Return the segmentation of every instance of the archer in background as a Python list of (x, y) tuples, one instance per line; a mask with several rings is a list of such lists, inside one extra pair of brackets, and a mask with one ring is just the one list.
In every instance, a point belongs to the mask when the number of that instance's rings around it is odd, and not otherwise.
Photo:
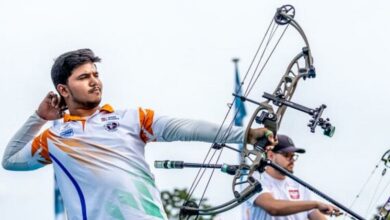
[[(264, 190), (250, 198), (247, 202), (250, 208), (250, 220), (302, 220), (307, 219), (318, 220), (327, 219), (323, 214), (337, 216), (341, 214), (338, 208), (331, 205), (316, 201), (311, 200), (311, 193), (308, 189), (291, 179), (286, 177), (278, 171), (271, 167), (266, 167), (265, 171), (258, 177)], [(278, 144), (271, 150), (267, 152), (267, 156), (272, 162), (293, 173), (295, 162), (298, 158), (299, 154), (305, 153), (305, 150), (301, 148), (296, 148), (293, 142), (288, 136), (279, 134), (277, 136)]]
[[(167, 219), (162, 205), (159, 191), (156, 187), (154, 177), (145, 159), (145, 146), (148, 142), (157, 141), (198, 141), (213, 142), (223, 139), (227, 143), (242, 143), (244, 139), (244, 132), (242, 128), (234, 127), (230, 129), (224, 126), (219, 131), (219, 126), (203, 121), (180, 119), (158, 115), (152, 110), (140, 108), (134, 109), (117, 110), (108, 104), (100, 106), (103, 85), (100, 79), (96, 64), (100, 59), (89, 49), (82, 49), (61, 54), (55, 61), (51, 71), (52, 82), (60, 96), (50, 91), (36, 110), (8, 143), (3, 158), (2, 164), (5, 169), (12, 170), (34, 170), (53, 163), (54, 171), (69, 219), (91, 219), (95, 220), (118, 219), (133, 219), (146, 220)], [(248, 140), (252, 145), (259, 139), (266, 136), (270, 143), (275, 144), (272, 133), (264, 128), (250, 130)], [(36, 136), (45, 123), (53, 120), (57, 120), (55, 124)]]

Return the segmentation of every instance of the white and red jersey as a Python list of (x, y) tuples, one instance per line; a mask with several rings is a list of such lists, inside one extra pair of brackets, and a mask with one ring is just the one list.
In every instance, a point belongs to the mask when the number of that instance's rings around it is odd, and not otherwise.
[[(11, 140), (6, 149), (3, 160), (3, 165), (6, 169), (15, 170), (33, 170), (52, 163), (59, 188), (63, 197), (68, 219), (91, 219), (95, 220), (122, 219), (167, 219), (160, 197), (160, 193), (155, 184), (154, 177), (145, 159), (145, 146), (147, 142), (155, 141), (195, 140), (213, 142), (219, 127), (206, 122), (170, 118), (166, 116), (158, 116), (152, 110), (142, 109), (115, 110), (109, 105), (105, 105), (92, 115), (84, 118), (70, 115), (65, 115), (63, 119), (56, 121), (53, 126), (34, 137), (39, 130), (46, 121), (34, 113)], [(240, 143), (243, 139), (243, 129), (233, 128), (226, 142)]]
[(262, 191), (256, 194), (249, 199), (246, 203), (249, 209), (249, 219), (252, 220), (304, 220), (309, 219), (309, 215), (313, 210), (300, 212), (298, 213), (285, 216), (273, 216), (261, 207), (256, 205), (255, 202), (256, 198), (262, 194), (266, 193), (270, 193), (276, 200), (297, 201), (307, 201), (311, 200), (311, 192), (307, 188), (295, 181), (289, 178), (286, 178), (282, 180), (277, 179), (271, 176), (267, 172), (263, 172), (260, 176), (257, 171), (253, 176), (258, 180), (259, 180), (262, 186)]

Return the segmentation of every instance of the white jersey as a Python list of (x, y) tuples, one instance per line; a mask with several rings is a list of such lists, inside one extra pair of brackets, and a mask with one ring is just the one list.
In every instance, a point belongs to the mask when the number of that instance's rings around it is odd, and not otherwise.
[(311, 192), (305, 187), (293, 180), (287, 177), (283, 180), (279, 180), (274, 178), (265, 172), (264, 171), (261, 175), (255, 174), (255, 178), (259, 180), (262, 186), (263, 190), (250, 198), (247, 202), (249, 209), (249, 219), (252, 220), (305, 220), (309, 218), (310, 211), (301, 212), (299, 213), (286, 216), (272, 216), (269, 214), (262, 208), (258, 206), (254, 203), (258, 196), (264, 193), (271, 193), (274, 198), (279, 200), (300, 201), (304, 201), (311, 200)]
[[(91, 116), (83, 118), (67, 115), (62, 119), (56, 121), (53, 126), (34, 138), (41, 127), (46, 121), (34, 114), (11, 140), (6, 149), (3, 160), (3, 165), (6, 169), (15, 170), (30, 170), (39, 168), (52, 163), (59, 188), (63, 197), (68, 219), (73, 220), (86, 220), (135, 219), (146, 220), (167, 219), (160, 197), (160, 193), (155, 184), (154, 176), (145, 160), (145, 146), (148, 141), (163, 141), (186, 140), (213, 141), (218, 127), (206, 122), (178, 119), (155, 115), (152, 110), (137, 109), (123, 110), (114, 110), (111, 106), (105, 105)], [(234, 128), (227, 142), (243, 142), (243, 130)]]

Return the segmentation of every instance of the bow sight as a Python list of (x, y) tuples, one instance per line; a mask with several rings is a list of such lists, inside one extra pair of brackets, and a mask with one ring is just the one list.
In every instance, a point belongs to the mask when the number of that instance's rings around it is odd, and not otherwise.
[[(312, 116), (312, 118), (309, 122), (308, 127), (310, 127), (310, 131), (314, 134), (316, 126), (320, 126), (324, 131), (324, 135), (332, 137), (335, 131), (335, 127), (331, 125), (328, 118), (324, 120), (321, 116), (323, 112), (326, 107), (323, 103), (320, 107), (313, 109), (304, 106), (291, 101), (286, 100), (282, 95), (273, 95), (265, 92), (262, 97), (267, 99), (268, 101), (272, 101), (273, 105), (280, 107), (284, 105), (308, 114)], [(267, 112), (261, 112), (261, 114), (255, 118), (256, 123), (261, 124), (268, 125), (269, 129), (276, 133), (277, 129), (270, 124), (277, 122), (277, 118), (276, 114), (271, 113)], [(261, 106), (262, 104), (253, 100), (233, 93), (233, 96), (239, 98), (243, 101), (248, 101), (254, 104)]]

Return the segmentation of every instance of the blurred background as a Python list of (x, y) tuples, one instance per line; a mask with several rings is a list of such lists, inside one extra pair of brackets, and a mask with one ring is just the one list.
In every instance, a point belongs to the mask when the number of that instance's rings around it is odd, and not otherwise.
[[(242, 78), (278, 6), (289, 3), (295, 6), (297, 20), (307, 35), (311, 47), (317, 74), (315, 79), (301, 82), (292, 100), (310, 107), (316, 107), (323, 103), (328, 106), (324, 113), (337, 128), (334, 137), (328, 138), (319, 131), (313, 135), (307, 127), (308, 115), (290, 109), (285, 115), (280, 132), (291, 136), (297, 146), (306, 148), (307, 152), (298, 159), (295, 174), (345, 205), (350, 205), (380, 160), (383, 153), (389, 149), (389, 80), (388, 56), (390, 49), (389, 2), (384, 0), (367, 1), (363, 0), (323, 1), (293, 0), (289, 1), (187, 0), (101, 1), (0, 0), (0, 68), (1, 130), (0, 151), (4, 151), (5, 146), (14, 133), (35, 110), (48, 91), (54, 90), (50, 76), (51, 65), (56, 57), (66, 51), (82, 48), (90, 48), (104, 60), (98, 66), (104, 85), (104, 103), (109, 103), (116, 108), (134, 108), (140, 106), (153, 109), (160, 114), (183, 118), (202, 119), (220, 124), (227, 110), (227, 103), (231, 102), (234, 88), (234, 68), (232, 58), (240, 58), (239, 67)], [(51, 165), (32, 172), (10, 172), (0, 168), (0, 218), (5, 220), (14, 219), (54, 219), (54, 180)], [(302, 39), (294, 29), (289, 28), (250, 97), (259, 100), (264, 91), (273, 92), (290, 60), (300, 51), (303, 44)], [(189, 162), (202, 162), (210, 144), (177, 142), (173, 143), (152, 143), (147, 146), (146, 159), (152, 165), (154, 160), (183, 160)], [(378, 168), (352, 209), (368, 219), (376, 211), (375, 207), (384, 203), (390, 195), (387, 176), (381, 177), (382, 163)], [(152, 167), (160, 190), (171, 190), (175, 188), (189, 188), (198, 170), (156, 170)], [(206, 195), (209, 204), (215, 205), (233, 198), (231, 187), (232, 176), (216, 172)], [(240, 219), (242, 209), (236, 208), (220, 215), (218, 219)], [(225, 151), (220, 161), (230, 163), (238, 160), (236, 154)], [(248, 115), (252, 112), (255, 106), (246, 103)]]

